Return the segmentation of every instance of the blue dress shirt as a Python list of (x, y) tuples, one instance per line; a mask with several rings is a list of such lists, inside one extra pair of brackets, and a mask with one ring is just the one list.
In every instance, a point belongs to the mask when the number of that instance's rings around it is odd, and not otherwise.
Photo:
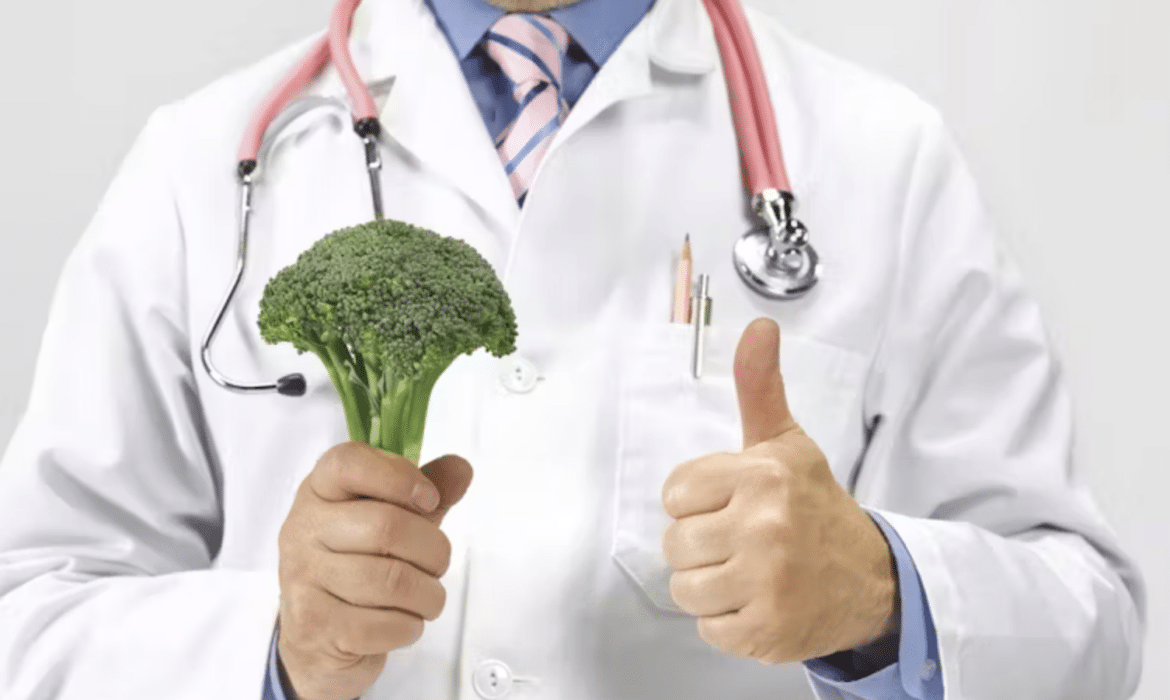
[[(890, 545), (896, 568), (901, 613), (900, 632), (865, 649), (848, 651), (804, 662), (815, 685), (844, 700), (943, 700), (942, 674), (939, 668), (936, 632), (922, 585), (912, 558), (896, 531), (879, 515), (870, 513)], [(482, 40), (490, 27), (506, 12), (484, 0), (426, 0), (459, 61), (490, 137), (495, 141), (520, 110), (510, 83), (483, 48)], [(567, 30), (573, 40), (563, 69), (563, 96), (570, 107), (574, 106), (606, 60), (650, 9), (654, 0), (581, 0), (575, 4), (547, 13)], [(284, 688), (274, 634), (262, 700), (290, 700), (294, 696)]]

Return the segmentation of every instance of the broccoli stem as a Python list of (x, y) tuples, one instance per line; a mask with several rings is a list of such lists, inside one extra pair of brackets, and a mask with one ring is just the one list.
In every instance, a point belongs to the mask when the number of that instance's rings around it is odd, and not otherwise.
[(387, 368), (386, 386), (388, 391), (383, 395), (380, 410), (380, 441), (382, 449), (398, 454), (403, 454), (401, 435), (401, 412), (407, 401), (410, 391), (410, 382), (405, 380), (395, 380), (390, 377), (391, 370)]
[(441, 367), (427, 372), (413, 384), (411, 400), (407, 408), (403, 413), (403, 427), (402, 431), (403, 447), (403, 455), (417, 465), (420, 455), (429, 403), (434, 387), (440, 376), (452, 362), (448, 362)]
[(382, 448), (381, 435), (381, 425), (379, 415), (376, 414), (372, 416), (370, 432), (366, 440), (369, 444), (380, 449)]
[(353, 412), (358, 421), (357, 427), (362, 435), (368, 435), (370, 430), (370, 418), (371, 408), (370, 399), (365, 388), (359, 386), (355, 386), (354, 379), (359, 382), (364, 382), (364, 365), (359, 365), (345, 343), (336, 337), (326, 346), (339, 373), (345, 380), (348, 397), (352, 403)]
[(345, 368), (337, 365), (329, 352), (324, 347), (314, 350), (325, 366), (342, 402), (349, 436), (351, 440), (364, 442), (368, 433), (364, 433), (362, 429), (363, 421), (357, 406), (353, 400), (352, 391)]
[(322, 360), (342, 402), (350, 440), (357, 442), (368, 442), (370, 435), (370, 400), (362, 389), (355, 387), (350, 374), (356, 375), (360, 380), (354, 360), (345, 344), (338, 339), (333, 340), (312, 346), (312, 350)]
[(381, 448), (402, 455), (415, 465), (419, 463), (427, 413), (433, 389), (440, 376), (454, 360), (452, 359), (439, 367), (430, 369), (415, 380), (395, 380), (387, 369), (386, 385), (390, 388), (383, 397), (379, 419), (381, 434)]

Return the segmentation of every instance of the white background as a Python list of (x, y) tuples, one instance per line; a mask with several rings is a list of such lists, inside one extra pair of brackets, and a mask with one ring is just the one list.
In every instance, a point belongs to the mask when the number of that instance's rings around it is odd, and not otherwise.
[[(1032, 283), (1072, 377), (1081, 427), (1081, 455), (1105, 510), (1145, 571), (1151, 595), (1145, 675), (1138, 699), (1170, 698), (1170, 519), (1165, 502), (1169, 487), (1170, 361), (1170, 41), (1170, 3), (1155, 0), (751, 0), (769, 9), (798, 33), (833, 51), (897, 78), (941, 108), (964, 146), (1006, 240)], [(61, 263), (89, 219), (124, 153), (152, 110), (325, 24), (330, 0), (54, 0), (4, 0), (0, 57), (5, 87), (0, 93), (0, 289), (0, 445), (6, 445), (27, 398), (30, 374)]]

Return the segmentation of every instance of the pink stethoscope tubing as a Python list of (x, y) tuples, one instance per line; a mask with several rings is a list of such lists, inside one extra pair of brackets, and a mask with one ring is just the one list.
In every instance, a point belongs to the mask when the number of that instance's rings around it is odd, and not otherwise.
[[(741, 6), (737, 0), (702, 0), (709, 14), (724, 63), (730, 98), (750, 188), (756, 196), (768, 189), (791, 192), (772, 104), (757, 49)], [(377, 106), (354, 66), (348, 45), (353, 16), (361, 0), (339, 0), (332, 13), (329, 30), (269, 95), (251, 119), (240, 147), (238, 157), (239, 161), (256, 161), (266, 131), (279, 112), (307, 86), (330, 62), (337, 69), (354, 108), (354, 120), (377, 119)]]
[[(730, 103), (753, 206), (764, 226), (742, 236), (732, 250), (736, 268), (747, 287), (771, 299), (797, 299), (814, 286), (819, 278), (819, 258), (807, 239), (807, 229), (793, 214), (795, 203), (783, 156), (775, 114), (758, 50), (739, 0), (702, 0), (709, 16), (724, 67)], [(234, 279), (202, 342), (202, 362), (209, 375), (220, 386), (241, 393), (277, 392), (288, 396), (303, 396), (306, 384), (301, 374), (289, 374), (270, 384), (244, 384), (230, 379), (217, 370), (211, 358), (211, 346), (244, 274), (254, 178), (266, 132), (291, 101), (331, 63), (338, 72), (349, 97), (356, 134), (363, 140), (376, 220), (383, 218), (378, 141), (381, 131), (376, 104), (355, 67), (348, 47), (354, 15), (361, 0), (339, 0), (333, 9), (328, 31), (276, 86), (250, 119), (238, 152), (237, 174), (241, 185), (239, 242)]]

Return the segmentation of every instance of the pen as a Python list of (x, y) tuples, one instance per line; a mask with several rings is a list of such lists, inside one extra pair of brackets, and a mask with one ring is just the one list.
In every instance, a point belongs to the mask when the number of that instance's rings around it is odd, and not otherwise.
[(710, 322), (711, 301), (708, 295), (709, 291), (709, 275), (699, 275), (698, 289), (692, 304), (692, 321), (694, 325), (694, 343), (692, 361), (692, 375), (697, 379), (701, 377), (704, 360), (704, 329)]
[(671, 319), (671, 323), (688, 323), (690, 319), (690, 297), (692, 270), (692, 254), (689, 239), (689, 233), (685, 238), (677, 271)]

